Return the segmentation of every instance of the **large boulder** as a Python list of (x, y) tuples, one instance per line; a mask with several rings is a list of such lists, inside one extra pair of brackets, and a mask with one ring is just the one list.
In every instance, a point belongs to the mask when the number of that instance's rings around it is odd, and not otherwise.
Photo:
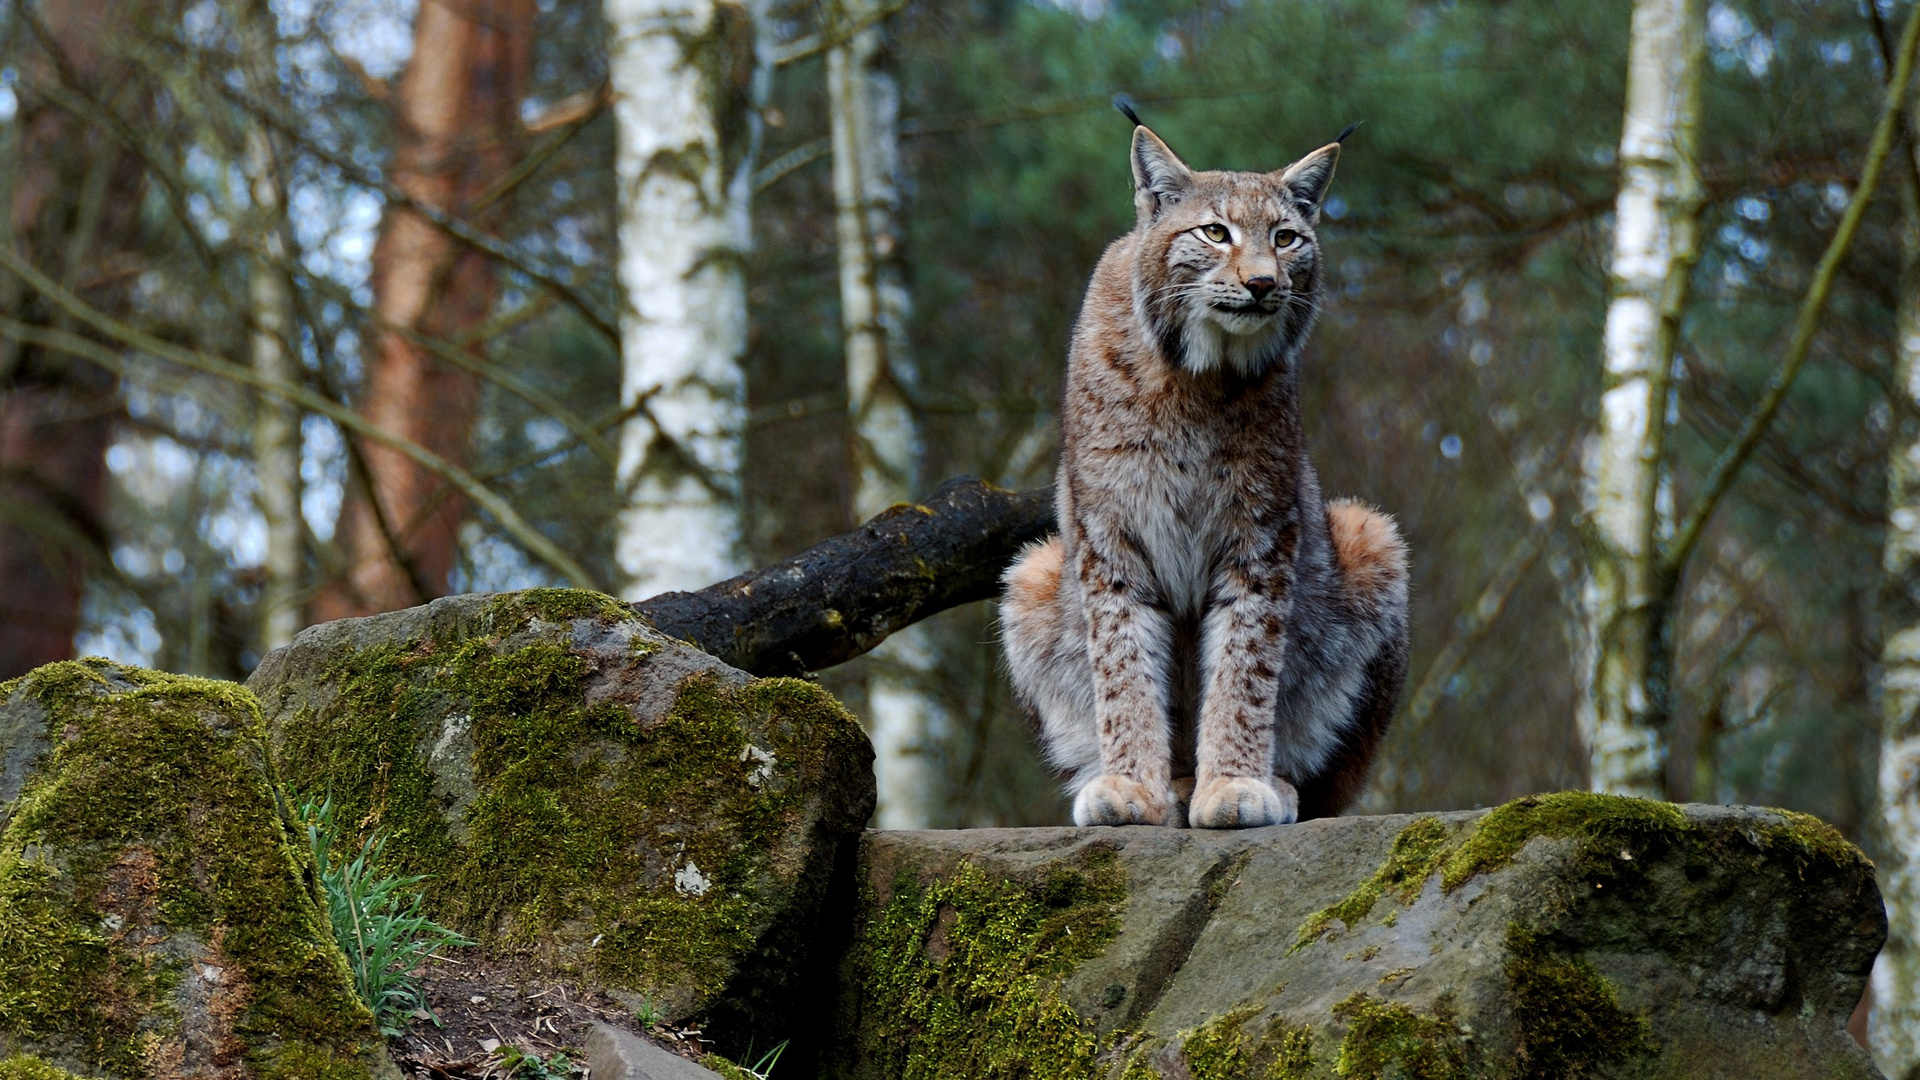
[(0, 1079), (67, 1080), (74, 1077), (335, 1080), (398, 1077), (352, 984), (316, 894), (313, 875), (273, 780), (261, 719), (252, 695), (236, 684), (173, 676), (92, 660), (50, 664), (0, 687)]
[(458, 596), (399, 612), (316, 625), (264, 659), (248, 683), (263, 704), (281, 777), (303, 797), (331, 796), (338, 821), (384, 834), (395, 871), (423, 875), (428, 912), (501, 954), (640, 998), (666, 1023), (704, 1017), (710, 1030), (772, 1041), (805, 1020), (824, 988), (806, 981), (832, 943), (823, 915), (831, 882), (847, 877), (858, 835), (874, 804), (871, 748), (854, 719), (817, 684), (797, 679), (755, 679), (661, 633), (610, 596), (569, 590), (535, 590), (491, 596)]
[(866, 1080), (1092, 1080), (1350, 1080), (1598, 1077), (1835, 1080), (1880, 1075), (1843, 1029), (1886, 931), (1871, 864), (1829, 827), (1811, 818), (1765, 810), (1672, 805), (1575, 793), (1529, 798), (1489, 812), (1337, 819), (1235, 833), (1128, 828), (869, 833), (861, 853), (862, 898), (845, 971), (838, 1049), (828, 1075)]

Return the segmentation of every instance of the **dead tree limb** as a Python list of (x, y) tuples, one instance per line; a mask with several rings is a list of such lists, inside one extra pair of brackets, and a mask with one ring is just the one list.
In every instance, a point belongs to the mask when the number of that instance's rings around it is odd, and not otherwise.
[(736, 667), (761, 676), (796, 675), (836, 665), (865, 653), (897, 630), (948, 608), (998, 595), (1000, 575), (1026, 543), (1042, 538), (1055, 528), (1051, 491), (1011, 492), (971, 477), (950, 481), (922, 503), (897, 505), (852, 531), (827, 540), (787, 560), (696, 591), (664, 593), (634, 606), (662, 632), (691, 642)]

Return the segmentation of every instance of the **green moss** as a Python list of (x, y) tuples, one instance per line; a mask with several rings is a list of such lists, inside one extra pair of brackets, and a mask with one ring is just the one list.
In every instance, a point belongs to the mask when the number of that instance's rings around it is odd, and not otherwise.
[(1262, 1080), (1307, 1080), (1312, 1075), (1314, 1064), (1312, 1053), (1312, 1033), (1305, 1027), (1276, 1019), (1270, 1026), (1262, 1044), (1271, 1050), (1271, 1057)]
[(1444, 860), (1442, 885), (1451, 892), (1475, 876), (1502, 868), (1535, 836), (1579, 840), (1583, 854), (1602, 850), (1608, 855), (1622, 848), (1664, 847), (1692, 828), (1683, 813), (1672, 804), (1614, 795), (1583, 792), (1563, 792), (1519, 799), (1492, 810), (1482, 818), (1468, 838)]
[(533, 618), (548, 622), (566, 622), (576, 619), (589, 618), (614, 623), (635, 619), (635, 609), (627, 603), (609, 595), (589, 590), (558, 588), (535, 588), (500, 594), (494, 599), (490, 614), (499, 622), (505, 624), (522, 624)]
[(83, 1080), (74, 1074), (55, 1067), (36, 1057), (17, 1054), (0, 1060), (0, 1080)]
[(1214, 1018), (1200, 1028), (1182, 1033), (1180, 1052), (1194, 1080), (1240, 1080), (1250, 1076), (1252, 1067), (1252, 1048), (1241, 1029), (1246, 1022), (1261, 1011), (1261, 1005), (1249, 1003)]
[(1512, 1015), (1516, 1026), (1521, 1080), (1572, 1080), (1591, 1075), (1597, 1067), (1618, 1063), (1652, 1050), (1647, 1021), (1622, 1009), (1612, 986), (1583, 958), (1564, 956), (1548, 948), (1532, 930), (1517, 921), (1508, 927), (1504, 968), (1512, 1001)]
[(1422, 1016), (1403, 1005), (1383, 1001), (1358, 992), (1334, 1007), (1334, 1014), (1348, 1024), (1335, 1065), (1335, 1074), (1343, 1080), (1469, 1080), (1466, 1033), (1443, 1008), (1430, 1016)]
[[(571, 649), (571, 638), (517, 636), (537, 619), (634, 617), (618, 600), (573, 590), (535, 590), (499, 597), (487, 610), (487, 634), (429, 643), (397, 643), (335, 657), (315, 681), (339, 687), (339, 700), (285, 724), (280, 759), (291, 781), (303, 791), (331, 791), (343, 822), (385, 832), (398, 870), (428, 876), (427, 907), (438, 918), (495, 948), (546, 950), (560, 927), (579, 950), (549, 958), (590, 969), (611, 985), (653, 995), (674, 986), (702, 995), (716, 991), (760, 932), (761, 883), (811, 789), (794, 778), (821, 775), (828, 755), (854, 755), (864, 739), (855, 720), (819, 686), (800, 680), (758, 680), (736, 689), (708, 673), (686, 680), (667, 714), (643, 726), (619, 702), (586, 703), (590, 659)], [(432, 768), (431, 755), (452, 730), (471, 745), (471, 788), (463, 788)], [(747, 730), (770, 733), (749, 748)], [(764, 776), (768, 756), (781, 768)]]
[(894, 886), (887, 903), (861, 931), (854, 950), (855, 985), (860, 988), (864, 1049), (875, 1059), (870, 1073), (905, 1080), (1089, 1080), (1102, 1074), (1097, 1037), (1060, 993), (1061, 979), (1079, 963), (1101, 952), (1116, 934), (1125, 894), (1124, 874), (1111, 850), (1093, 849), (1074, 862), (1056, 865), (1034, 882), (993, 879), (972, 864), (963, 862), (951, 875), (924, 885), (904, 875)]
[(717, 1054), (707, 1054), (701, 1060), (700, 1065), (717, 1074), (725, 1080), (760, 1080), (756, 1075)]
[(1257, 1041), (1247, 1034), (1247, 1026), (1263, 1009), (1259, 1003), (1248, 1003), (1220, 1015), (1195, 1030), (1181, 1033), (1180, 1053), (1192, 1080), (1305, 1080), (1313, 1070), (1311, 1031), (1277, 1016), (1270, 1019)]
[(175, 998), (190, 965), (220, 970), (204, 1005), (217, 1038), (234, 1040), (254, 1072), (266, 1077), (289, 1055), (332, 1065), (306, 1075), (364, 1079), (379, 1051), (370, 1016), (354, 994), (288, 824), (267, 760), (263, 725), (254, 698), (236, 684), (166, 675), (89, 660), (53, 664), (0, 687), (0, 698), (33, 698), (47, 713), (53, 748), (15, 801), (0, 844), (0, 1033), (28, 1046), (43, 1045), (103, 1071), (144, 1075), (149, 1062), (179, 1051), (182, 1021)]
[(1298, 929), (1293, 949), (1297, 950), (1317, 940), (1331, 929), (1336, 920), (1351, 929), (1367, 916), (1381, 897), (1390, 892), (1409, 904), (1417, 898), (1427, 878), (1439, 867), (1447, 852), (1448, 831), (1437, 818), (1423, 817), (1411, 823), (1397, 835), (1386, 862), (1347, 897), (1310, 917)]

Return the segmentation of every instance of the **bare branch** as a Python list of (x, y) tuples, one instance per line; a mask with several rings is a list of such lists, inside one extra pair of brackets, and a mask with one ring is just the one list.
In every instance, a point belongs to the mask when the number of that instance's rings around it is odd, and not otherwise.
[[(242, 365), (169, 343), (104, 314), (41, 273), (12, 250), (0, 246), (0, 266), (4, 266), (65, 311), (97, 331), (135, 348), (186, 367), (255, 387), (323, 415), (347, 429), (390, 446), (461, 489), (473, 501), (491, 514), (514, 539), (580, 589), (597, 587), (580, 565), (518, 514), (509, 503), (464, 470), (419, 445), (376, 426), (352, 410), (307, 388), (273, 379)], [(0, 333), (87, 359), (123, 375), (125, 362), (111, 350), (71, 332), (30, 326), (9, 318), (0, 318)]]
[(1888, 85), (1884, 103), (1871, 140), (1862, 174), (1838, 227), (1820, 261), (1796, 319), (1787, 352), (1759, 404), (1747, 417), (1734, 443), (1722, 453), (1703, 492), (1661, 556), (1660, 571), (1677, 579), (1715, 511), (1776, 415), (1806, 359), (1840, 265), (1850, 249), (1894, 143), (1920, 42), (1920, 8), (1915, 9), (1904, 28), (1897, 65)]

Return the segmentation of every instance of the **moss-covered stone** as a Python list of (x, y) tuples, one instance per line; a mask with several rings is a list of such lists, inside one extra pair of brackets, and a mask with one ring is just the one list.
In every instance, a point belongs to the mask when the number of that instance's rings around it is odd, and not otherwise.
[(263, 725), (253, 696), (236, 684), (166, 675), (90, 660), (49, 665), (0, 687), (0, 730), (10, 733), (0, 755), (20, 765), (0, 810), (0, 1075), (27, 1080), (63, 1076), (171, 1077), (240, 1069), (261, 1080), (357, 1080), (394, 1074), (366, 1009), (354, 995), (268, 762)]
[(1592, 1075), (1601, 1068), (1653, 1051), (1647, 1020), (1622, 1008), (1615, 988), (1584, 957), (1563, 955), (1551, 949), (1532, 928), (1516, 920), (1508, 929), (1504, 967), (1512, 1002), (1512, 1012), (1518, 1036), (1516, 1054), (1523, 1080), (1554, 1080)]
[[(1004, 890), (1104, 852), (1125, 882), (1125, 904), (1098, 951), (1049, 970), (1072, 1014), (1049, 1012), (1049, 1038), (1031, 1042), (1006, 1035), (973, 1076), (1098, 1076), (1106, 1080), (1481, 1080), (1575, 1080), (1581, 1078), (1808, 1080), (1878, 1076), (1844, 1029), (1886, 928), (1869, 864), (1830, 828), (1803, 816), (1751, 808), (1681, 807), (1580, 794), (1532, 797), (1492, 811), (1393, 818), (1351, 818), (1231, 833), (1146, 828), (869, 834), (861, 858), (871, 894), (862, 905), (842, 1051), (830, 1076), (871, 1080), (902, 1075), (898, 1064), (915, 1056), (939, 1063), (942, 1044), (907, 1010), (871, 1007), (864, 973), (878, 929), (903, 918), (899, 941), (941, 941), (937, 916), (906, 901), (965, 879)], [(910, 987), (935, 986), (928, 966), (896, 968)], [(1009, 1033), (1041, 1031), (1011, 1010)], [(1073, 1048), (1066, 1062), (1038, 1054)]]
[(1386, 861), (1351, 893), (1339, 902), (1315, 913), (1298, 929), (1294, 948), (1301, 948), (1320, 938), (1338, 923), (1352, 928), (1369, 915), (1382, 895), (1392, 891), (1406, 905), (1416, 900), (1425, 882), (1444, 861), (1448, 852), (1448, 830), (1437, 819), (1429, 816), (1417, 819), (1400, 832)]
[(1433, 1015), (1421, 1015), (1405, 1005), (1383, 1001), (1366, 994), (1356, 994), (1335, 1005), (1333, 1015), (1347, 1022), (1348, 1030), (1339, 1047), (1334, 1071), (1343, 1080), (1467, 1080), (1470, 1076), (1466, 1035), (1444, 1001)]
[(261, 695), (280, 768), (293, 790), (335, 799), (337, 819), (362, 832), (383, 831), (398, 871), (425, 875), (430, 913), (485, 944), (653, 1001), (668, 1022), (705, 1014), (723, 1041), (783, 1037), (809, 956), (822, 938), (821, 910), (833, 872), (872, 809), (871, 750), (854, 719), (815, 683), (791, 679), (756, 680), (656, 631), (613, 598), (565, 589), (448, 598), (420, 608), (315, 627), (264, 660), (249, 684)]
[(858, 1014), (873, 1025), (874, 1039), (863, 1047), (862, 1075), (909, 1080), (966, 1080), (989, 1077), (1017, 1080), (1089, 1080), (1102, 1074), (1099, 1039), (1061, 994), (1061, 977), (1077, 963), (1100, 952), (1116, 933), (1125, 887), (1112, 853), (1095, 847), (1026, 881), (990, 876), (969, 863), (931, 882), (903, 874), (891, 883), (888, 897), (855, 939), (852, 964)]

